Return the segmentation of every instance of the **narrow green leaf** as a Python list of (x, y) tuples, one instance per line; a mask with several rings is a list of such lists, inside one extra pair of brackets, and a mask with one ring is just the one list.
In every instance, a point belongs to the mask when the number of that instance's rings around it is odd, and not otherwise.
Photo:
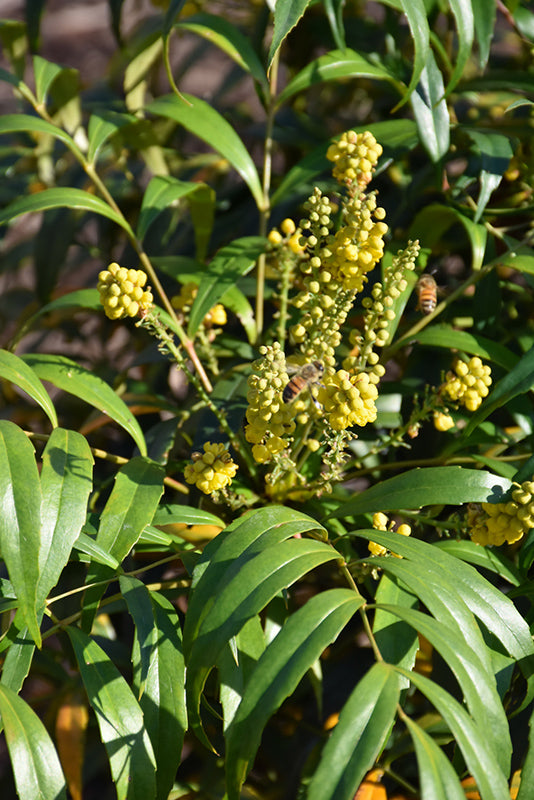
[(367, 771), (371, 768), (384, 745), (390, 732), (400, 695), (399, 681), (391, 667), (384, 663), (376, 663), (359, 682), (342, 709), (338, 723), (323, 750), (319, 765), (309, 785), (307, 800), (351, 800)]
[(131, 576), (121, 575), (119, 579), (120, 589), (135, 627), (136, 651), (135, 664), (137, 674), (138, 700), (143, 695), (156, 638), (150, 593), (143, 582)]
[(418, 509), (424, 506), (439, 504), (460, 505), (469, 502), (487, 502), (496, 501), (511, 487), (511, 481), (483, 470), (476, 470), (453, 466), (440, 467), (417, 468), (383, 481), (362, 492), (333, 510), (330, 517), (347, 517), (377, 511), (387, 511), (403, 509)]
[[(65, 144), (78, 159), (83, 160), (83, 155), (70, 135), (61, 128), (39, 117), (23, 114), (9, 114), (0, 118), (0, 134), (22, 132), (51, 135)], [(17, 80), (14, 85), (19, 85)]]
[(107, 751), (113, 780), (119, 797), (125, 800), (151, 800), (156, 797), (156, 764), (150, 740), (144, 725), (143, 713), (130, 688), (108, 656), (93, 640), (79, 629), (70, 626), (66, 629), (71, 641), (88, 698), (97, 718), (101, 737)]
[(89, 144), (87, 158), (91, 164), (95, 164), (99, 156), (102, 147), (109, 139), (113, 135), (122, 128), (135, 122), (136, 116), (106, 110), (95, 112), (90, 116), (88, 127), (88, 136)]
[(454, 69), (451, 77), (447, 85), (446, 95), (449, 95), (456, 86), (463, 74), (471, 54), (474, 40), (475, 26), (473, 7), (471, 0), (450, 0), (450, 7), (454, 15), (458, 34), (458, 51), (455, 60)]
[(339, 634), (364, 602), (363, 597), (348, 589), (332, 589), (315, 596), (289, 618), (280, 631), (261, 656), (251, 676), (235, 716), (226, 733), (227, 748), (226, 757), (227, 793), (230, 800), (239, 799), (241, 787), (259, 746), (263, 730), (269, 718), (281, 704), (295, 689), (302, 678), (326, 648)]
[[(0, 682), (18, 695), (30, 670), (36, 648), (33, 639), (30, 635), (21, 610), (18, 609), (4, 641), (7, 645), (5, 656), (2, 667)], [(38, 623), (41, 625), (44, 609), (37, 614)]]
[(0, 212), (0, 226), (24, 214), (45, 211), (49, 209), (66, 207), (67, 208), (83, 210), (105, 216), (119, 225), (133, 238), (133, 232), (125, 219), (114, 211), (105, 201), (85, 191), (75, 188), (56, 187), (47, 189), (32, 195), (21, 197), (11, 203)]
[(505, 555), (498, 550), (493, 548), (483, 547), (467, 540), (455, 540), (451, 539), (441, 541), (434, 543), (434, 546), (457, 558), (495, 573), (514, 586), (519, 586), (522, 579), (520, 571), (517, 568)]
[(8, 420), (0, 420), (0, 507), (3, 511), (0, 515), (0, 549), (14, 590), (30, 634), (37, 646), (41, 647), (41, 637), (37, 616), (37, 587), (39, 579), (39, 569), (41, 490), (33, 447), (28, 438), (18, 426)]
[(528, 746), (521, 771), (521, 781), (516, 800), (530, 800), (533, 784), (534, 786), (534, 712), (532, 712), (529, 721), (529, 729)]
[(41, 514), (41, 546), (39, 554), (40, 578), (37, 591), (37, 599), (38, 605), (45, 601), (50, 591), (56, 584), (63, 569), (67, 563), (73, 546), (79, 535), (86, 518), (88, 497), (92, 489), (92, 473), (93, 457), (86, 439), (79, 433), (56, 427), (49, 439), (42, 456), (41, 484), (42, 497)]
[(137, 229), (137, 235), (139, 239), (143, 239), (147, 231), (158, 215), (171, 205), (184, 198), (189, 198), (192, 194), (201, 194), (207, 198), (211, 198), (212, 206), (214, 201), (212, 191), (203, 183), (188, 182), (179, 180), (171, 176), (153, 176), (144, 194)]
[(417, 596), (385, 572), (380, 579), (379, 585), (375, 595), (375, 601), (378, 606), (375, 611), (372, 629), (376, 642), (384, 660), (389, 663), (400, 665), (408, 669), (413, 668), (417, 651), (419, 647), (418, 637), (414, 629), (388, 612), (384, 610), (383, 606), (388, 604), (406, 608), (412, 608), (419, 603)]
[(421, 143), (434, 163), (439, 162), (448, 151), (450, 144), (450, 119), (447, 103), (444, 97), (444, 86), (442, 72), (438, 69), (433, 52), (429, 51), (427, 62), (422, 72), (416, 88), (410, 96), (410, 100), (418, 128)]
[(265, 635), (260, 617), (256, 615), (247, 622), (240, 631), (223, 650), (217, 664), (220, 680), (220, 701), (223, 713), (223, 728), (225, 735), (233, 721), (237, 710), (242, 700), (245, 689), (251, 679), (256, 665), (266, 646)]
[(384, 80), (400, 88), (399, 82), (383, 67), (373, 63), (356, 51), (347, 48), (342, 50), (333, 50), (309, 63), (294, 77), (277, 98), (277, 105), (281, 105), (296, 94), (309, 88), (314, 85), (328, 81), (335, 81), (362, 78)]
[(46, 380), (61, 389), (82, 399), (111, 418), (131, 435), (142, 454), (146, 455), (146, 445), (143, 434), (138, 422), (122, 399), (98, 376), (71, 360), (63, 356), (46, 354), (29, 354), (24, 356), (24, 360), (42, 380)]
[(403, 100), (397, 107), (404, 104), (410, 97), (420, 80), (425, 66), (428, 62), (430, 51), (430, 46), (429, 42), (430, 36), (429, 24), (425, 5), (423, 0), (400, 0), (400, 4), (409, 24), (414, 46), (413, 73), (406, 94)]
[(470, 713), (474, 720), (486, 734), (487, 741), (494, 751), (494, 757), (503, 774), (507, 775), (510, 771), (512, 747), (506, 714), (500, 700), (493, 675), (489, 676), (475, 649), (469, 646), (461, 636), (452, 628), (415, 609), (387, 605), (385, 610), (403, 620), (424, 636), (442, 656), (445, 662), (454, 674), (460, 686)]
[(222, 248), (218, 252), (209, 265), (207, 273), (201, 279), (196, 297), (191, 310), (188, 327), (188, 336), (193, 337), (208, 312), (242, 276), (248, 273), (254, 266), (261, 253), (265, 252), (266, 246), (266, 240), (262, 237), (243, 237)]
[(487, 64), (495, 28), (497, 5), (496, 0), (471, 0), (473, 9), (474, 23), (476, 37), (478, 45), (478, 54), (479, 66), (482, 71)]
[(182, 648), (182, 638), (178, 616), (172, 604), (160, 594), (152, 591), (151, 596), (156, 637), (145, 686), (140, 702), (146, 728), (150, 737), (156, 760), (157, 800), (167, 800), (181, 759), (183, 741), (187, 723), (185, 696), (185, 669)]
[(450, 761), (433, 739), (422, 727), (406, 716), (403, 720), (407, 726), (413, 742), (418, 764), (421, 795), (426, 800), (465, 800), (466, 796), (459, 779)]
[(46, 105), (47, 94), (52, 84), (58, 76), (63, 71), (62, 67), (54, 63), (50, 62), (38, 55), (33, 55), (33, 61), (34, 75), (35, 79), (36, 95), (39, 104)]
[(479, 727), (471, 718), (459, 702), (441, 687), (426, 677), (415, 672), (409, 672), (397, 666), (398, 672), (408, 678), (433, 704), (442, 716), (453, 734), (465, 760), (468, 769), (475, 779), (480, 793), (484, 800), (502, 800), (509, 797), (508, 783), (495, 758), (494, 752), (487, 740), (487, 730)]
[(451, 350), (456, 349), (479, 357), (486, 360), (490, 360), (508, 370), (512, 369), (518, 361), (518, 356), (499, 342), (494, 342), (481, 335), (465, 331), (457, 330), (446, 324), (435, 324), (415, 334), (414, 338), (419, 344)]
[(453, 225), (460, 223), (466, 232), (471, 246), (472, 256), (472, 268), (476, 271), (480, 269), (484, 261), (487, 239), (487, 230), (484, 225), (475, 223), (465, 215), (453, 208), (438, 204), (431, 204), (423, 209), (416, 217), (409, 231), (409, 239), (419, 238), (423, 247), (432, 249), (435, 244), (439, 242), (444, 233)]
[(508, 137), (492, 131), (485, 131), (464, 127), (463, 129), (474, 143), (481, 156), (481, 167), (480, 180), (481, 184), (474, 221), (478, 223), (493, 191), (498, 187), (513, 155), (512, 145)]
[(184, 97), (190, 105), (188, 105), (174, 95), (167, 95), (155, 100), (146, 107), (147, 112), (172, 119), (193, 133), (226, 158), (247, 184), (259, 209), (263, 208), (263, 195), (260, 181), (255, 165), (244, 144), (232, 127), (219, 113), (203, 100), (184, 93)]
[(209, 512), (191, 507), (174, 504), (160, 504), (153, 518), (152, 524), (156, 526), (161, 525), (174, 524), (199, 525), (219, 525), (225, 528), (225, 523), (217, 516)]
[(19, 800), (66, 800), (66, 785), (56, 750), (45, 727), (36, 714), (24, 700), (6, 686), (0, 684), (0, 715), (4, 730)]
[(274, 10), (274, 29), (268, 56), (268, 69), (270, 70), (273, 60), (279, 49), (282, 43), (290, 32), (297, 24), (304, 14), (311, 0), (277, 0)]
[(264, 68), (253, 47), (250, 39), (243, 35), (240, 30), (223, 17), (205, 13), (199, 13), (180, 21), (174, 26), (178, 29), (195, 33), (209, 41), (226, 53), (232, 60), (253, 77), (256, 82), (260, 84), (266, 94), (269, 88)]
[(87, 555), (91, 561), (108, 567), (113, 570), (118, 569), (119, 565), (118, 561), (107, 553), (104, 549), (97, 545), (92, 537), (82, 531), (74, 544), (74, 550)]
[(6, 350), (0, 350), (0, 377), (13, 383), (22, 389), (41, 407), (48, 417), (53, 427), (57, 427), (58, 423), (57, 417), (53, 403), (45, 388), (32, 369), (20, 358), (14, 354)]
[(511, 371), (506, 374), (495, 386), (493, 390), (480, 407), (472, 416), (463, 433), (466, 438), (472, 431), (495, 410), (507, 405), (513, 398), (520, 394), (524, 394), (530, 391), (534, 385), (534, 347), (525, 353)]

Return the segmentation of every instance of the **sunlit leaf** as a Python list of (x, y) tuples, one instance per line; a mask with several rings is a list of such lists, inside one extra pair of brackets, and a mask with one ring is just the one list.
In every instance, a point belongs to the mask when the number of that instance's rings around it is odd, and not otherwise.
[(25, 391), (33, 400), (39, 404), (48, 417), (53, 427), (57, 427), (58, 423), (56, 412), (52, 401), (45, 388), (33, 370), (20, 358), (14, 354), (6, 350), (0, 350), (0, 377), (13, 383)]

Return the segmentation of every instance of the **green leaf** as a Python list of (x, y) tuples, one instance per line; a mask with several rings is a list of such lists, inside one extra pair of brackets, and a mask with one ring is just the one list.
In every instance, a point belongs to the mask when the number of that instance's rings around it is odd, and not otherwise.
[(469, 502), (489, 502), (502, 496), (511, 486), (511, 481), (485, 471), (468, 469), (457, 466), (417, 468), (381, 482), (355, 496), (332, 511), (329, 517), (345, 517), (377, 511), (387, 511), (403, 509), (418, 509), (424, 506), (439, 504), (460, 505)]
[(15, 384), (25, 391), (45, 412), (54, 428), (58, 426), (58, 422), (57, 417), (53, 403), (45, 388), (32, 369), (20, 358), (14, 354), (6, 350), (0, 350), (0, 377)]
[[(79, 160), (83, 160), (83, 155), (70, 135), (57, 126), (38, 117), (22, 114), (9, 114), (0, 118), (0, 134), (23, 132), (33, 133), (38, 135), (43, 134), (50, 135), (64, 143)], [(18, 86), (18, 81), (14, 84)]]
[(413, 668), (417, 651), (419, 647), (418, 637), (413, 628), (395, 617), (383, 608), (386, 604), (398, 606), (402, 608), (411, 608), (418, 604), (418, 598), (395, 579), (384, 573), (381, 578), (375, 597), (375, 601), (378, 606), (375, 611), (372, 629), (376, 642), (384, 660), (389, 663), (400, 665), (408, 669)]
[(150, 740), (145, 728), (143, 714), (129, 686), (104, 651), (88, 635), (70, 625), (66, 630), (71, 641), (87, 696), (97, 718), (102, 741), (106, 748), (110, 765), (112, 778), (116, 786), (117, 796), (126, 800), (150, 800), (156, 797), (155, 760)]
[(281, 704), (295, 689), (302, 678), (322, 653), (337, 637), (364, 602), (363, 597), (348, 589), (332, 589), (315, 596), (291, 616), (261, 656), (247, 684), (243, 698), (226, 733), (227, 746), (226, 759), (227, 791), (229, 800), (237, 800), (240, 796), (240, 789), (259, 746), (262, 733), (269, 718)]
[(421, 795), (429, 800), (465, 800), (466, 795), (461, 785), (460, 780), (449, 760), (431, 736), (427, 734), (425, 730), (407, 716), (403, 718), (413, 741), (418, 764)]
[(440, 654), (455, 676), (463, 693), (469, 711), (474, 720), (486, 734), (486, 741), (493, 747), (495, 761), (506, 776), (510, 771), (512, 747), (506, 714), (498, 695), (494, 676), (488, 674), (475, 649), (467, 644), (464, 638), (451, 627), (417, 610), (388, 605), (383, 608), (390, 613), (397, 616), (423, 635)]
[(450, 0), (450, 7), (455, 19), (458, 36), (458, 51), (455, 59), (455, 63), (453, 73), (447, 85), (446, 95), (449, 95), (455, 87), (462, 76), (465, 68), (469, 60), (473, 46), (475, 27), (475, 21), (472, 0)]
[(42, 380), (48, 381), (59, 388), (82, 399), (112, 419), (131, 435), (142, 454), (146, 455), (146, 445), (143, 434), (138, 422), (122, 399), (113, 391), (111, 387), (95, 374), (84, 368), (75, 362), (63, 356), (46, 354), (29, 354), (24, 356), (24, 360)]
[(430, 51), (430, 33), (426, 9), (423, 0), (400, 0), (400, 4), (408, 22), (414, 46), (413, 73), (406, 94), (403, 100), (397, 107), (404, 104), (410, 97), (420, 80), (424, 69), (428, 62)]
[(89, 144), (87, 158), (91, 164), (95, 164), (99, 156), (101, 148), (114, 134), (122, 128), (135, 122), (136, 116), (106, 110), (95, 112), (90, 116), (88, 127), (88, 134)]
[(161, 525), (175, 524), (198, 525), (219, 525), (225, 528), (225, 523), (217, 516), (201, 509), (175, 504), (160, 504), (153, 518), (152, 524), (156, 526)]
[(50, 62), (38, 55), (33, 55), (34, 78), (35, 77), (36, 96), (38, 103), (45, 106), (48, 92), (52, 84), (58, 76), (63, 71), (62, 67), (54, 63)]
[(518, 356), (503, 345), (478, 334), (457, 330), (446, 324), (435, 324), (415, 334), (413, 338), (420, 344), (433, 347), (439, 347), (449, 350), (456, 349), (479, 357), (486, 360), (490, 360), (508, 370), (512, 369), (518, 361)]
[(174, 95), (167, 95), (155, 100), (146, 107), (147, 112), (172, 119), (193, 133), (226, 158), (241, 176), (249, 188), (259, 209), (264, 208), (263, 194), (259, 177), (255, 165), (244, 144), (233, 128), (219, 113), (203, 100), (184, 93), (184, 98), (188, 101), (188, 105)]
[(82, 531), (74, 544), (74, 550), (75, 550), (89, 556), (90, 560), (114, 570), (118, 569), (119, 565), (118, 561), (107, 553), (104, 549), (97, 545), (93, 538)]
[(66, 800), (66, 784), (56, 750), (45, 727), (36, 714), (24, 700), (6, 686), (0, 684), (0, 713), (14, 776), (18, 797), (22, 800)]
[(244, 691), (250, 680), (257, 662), (264, 651), (266, 646), (266, 638), (259, 615), (256, 615), (249, 620), (223, 650), (217, 664), (220, 678), (220, 690), (219, 697), (223, 714), (223, 728), (225, 735), (234, 718), (243, 697)]
[[(18, 694), (30, 670), (35, 651), (35, 644), (24, 621), (24, 616), (19, 608), (3, 642), (8, 644), (2, 666), (1, 679), (2, 684)], [(40, 626), (44, 613), (44, 609), (38, 612), (37, 619)]]
[(472, 416), (463, 433), (466, 438), (477, 427), (495, 410), (507, 405), (516, 395), (528, 393), (534, 385), (534, 348), (525, 353), (511, 371), (506, 374), (503, 379), (498, 382), (491, 393), (483, 402), (479, 408)]
[(167, 800), (175, 778), (176, 772), (181, 760), (182, 746), (187, 723), (184, 685), (185, 681), (185, 669), (182, 648), (182, 638), (178, 616), (172, 604), (160, 594), (152, 591), (151, 598), (156, 635), (144, 690), (140, 702), (145, 724), (152, 744), (156, 760), (157, 800)]
[(256, 82), (260, 84), (265, 93), (268, 93), (269, 85), (261, 62), (252, 46), (250, 39), (243, 35), (236, 27), (223, 17), (205, 13), (200, 13), (189, 17), (177, 23), (175, 28), (185, 30), (198, 34), (219, 48), (233, 59), (235, 63), (252, 76)]
[(41, 488), (33, 447), (28, 438), (18, 426), (8, 420), (0, 420), (0, 509), (0, 549), (20, 607), (30, 634), (37, 646), (41, 647), (41, 636), (37, 616), (37, 587), (39, 579)]
[(474, 777), (479, 791), (484, 800), (501, 800), (510, 796), (507, 781), (497, 763), (493, 750), (487, 741), (487, 730), (479, 727), (471, 718), (458, 701), (441, 687), (426, 677), (415, 672), (409, 672), (399, 667), (395, 668), (412, 682), (433, 704), (442, 716), (453, 734), (465, 760), (468, 770)]
[(513, 155), (513, 149), (509, 138), (499, 133), (483, 131), (475, 129), (464, 128), (464, 130), (474, 143), (480, 152), (482, 165), (480, 176), (480, 189), (474, 221), (478, 223), (484, 211), (492, 193), (499, 185)]
[(42, 497), (41, 514), (41, 547), (39, 553), (39, 563), (40, 577), (37, 593), (38, 604), (44, 602), (50, 591), (56, 584), (64, 567), (67, 563), (73, 546), (79, 535), (86, 518), (88, 498), (92, 488), (92, 473), (93, 457), (86, 439), (79, 433), (56, 427), (48, 441), (42, 457), (41, 484)]
[(171, 205), (184, 198), (188, 198), (195, 194), (202, 196), (204, 206), (213, 207), (214, 201), (213, 191), (206, 184), (182, 181), (170, 176), (153, 176), (144, 194), (137, 229), (137, 237), (142, 240), (145, 236), (147, 231), (158, 215)]
[(483, 547), (467, 540), (455, 540), (451, 539), (437, 542), (433, 545), (449, 554), (464, 561), (495, 573), (514, 586), (519, 586), (522, 579), (521, 573), (513, 563), (501, 552), (495, 548)]
[(144, 690), (156, 638), (150, 593), (143, 582), (131, 576), (121, 575), (119, 579), (120, 589), (135, 627), (135, 637), (136, 643), (135, 650), (136, 654), (134, 662), (137, 673), (138, 700), (142, 695)]
[(521, 771), (521, 781), (516, 800), (530, 800), (531, 791), (534, 784), (534, 712), (532, 712), (529, 721), (529, 728), (528, 747)]
[(351, 800), (366, 773), (372, 766), (387, 740), (395, 716), (400, 694), (399, 681), (391, 667), (384, 663), (376, 663), (359, 682), (342, 709), (338, 723), (323, 750), (319, 765), (309, 785), (307, 800)]
[(310, 62), (296, 75), (279, 95), (276, 101), (278, 106), (296, 94), (322, 82), (361, 78), (385, 80), (399, 88), (399, 83), (385, 68), (372, 63), (358, 52), (349, 48), (342, 50), (334, 50)]
[(305, 12), (311, 0), (277, 0), (274, 10), (274, 29), (268, 56), (268, 69), (270, 70), (274, 58), (284, 40), (290, 32), (297, 24)]
[(422, 247), (432, 249), (436, 243), (440, 241), (445, 232), (455, 224), (460, 223), (468, 236), (472, 252), (472, 269), (476, 271), (480, 269), (484, 261), (487, 238), (487, 230), (484, 225), (477, 224), (460, 212), (450, 207), (438, 204), (431, 204), (423, 209), (416, 217), (409, 231), (409, 239), (420, 239)]
[(421, 74), (419, 83), (411, 95), (410, 99), (418, 129), (421, 143), (434, 163), (439, 162), (449, 150), (450, 142), (450, 119), (447, 103), (444, 97), (444, 86), (442, 73), (438, 68), (432, 51), (429, 51), (427, 62)]
[(266, 246), (266, 240), (262, 237), (243, 237), (222, 248), (218, 252), (209, 265), (208, 271), (201, 279), (196, 297), (191, 310), (188, 327), (188, 336), (193, 337), (208, 312), (242, 276), (248, 273), (254, 266), (261, 253), (265, 252)]
[(75, 188), (56, 187), (47, 189), (32, 195), (21, 197), (11, 203), (0, 212), (0, 226), (24, 214), (45, 211), (49, 209), (67, 207), (65, 208), (77, 209), (95, 213), (108, 218), (116, 223), (126, 231), (129, 236), (134, 237), (133, 232), (124, 217), (117, 213), (103, 200), (85, 191)]
[(491, 43), (494, 34), (496, 18), (497, 6), (496, 0), (471, 0), (473, 9), (474, 23), (476, 37), (478, 44), (478, 56), (479, 66), (482, 71), (487, 65), (489, 56)]

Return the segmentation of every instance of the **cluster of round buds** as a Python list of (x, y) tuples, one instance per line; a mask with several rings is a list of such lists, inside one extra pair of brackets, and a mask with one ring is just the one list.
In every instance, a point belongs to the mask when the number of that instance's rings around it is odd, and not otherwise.
[(450, 429), (455, 425), (454, 421), (450, 415), (446, 413), (438, 411), (435, 411), (433, 415), (433, 420), (434, 426), (437, 430), (441, 432), (445, 432)]
[(454, 372), (449, 372), (446, 377), (446, 381), (439, 390), (452, 401), (461, 403), (470, 411), (474, 411), (482, 404), (482, 399), (488, 395), (488, 387), (492, 384), (490, 367), (483, 364), (480, 358), (474, 356), (467, 362), (459, 359), (454, 366)]
[(334, 431), (340, 431), (356, 425), (363, 427), (367, 424), (375, 421), (377, 414), (375, 403), (378, 393), (376, 386), (369, 380), (369, 376), (365, 372), (355, 376), (351, 376), (344, 370), (340, 370), (332, 375), (326, 377), (318, 392), (318, 400), (322, 404), (330, 426)]
[(306, 252), (306, 244), (302, 237), (302, 232), (300, 228), (297, 228), (293, 220), (289, 218), (285, 218), (280, 225), (280, 230), (273, 228), (268, 235), (268, 241), (273, 247), (277, 247), (281, 245), (286, 245), (294, 255), (301, 256)]
[(327, 151), (327, 158), (334, 163), (333, 176), (340, 184), (356, 185), (363, 188), (371, 181), (373, 172), (383, 149), (370, 132), (356, 133), (352, 130), (342, 134), (338, 141), (330, 145)]
[(483, 545), (501, 545), (505, 543), (511, 544), (522, 538), (530, 529), (534, 528), (534, 481), (528, 481), (516, 485), (511, 494), (512, 500), (505, 503), (493, 503), (469, 504), (467, 512), (467, 524), (470, 536), (475, 543)]
[(147, 277), (146, 273), (141, 270), (129, 269), (122, 267), (114, 262), (109, 265), (107, 269), (100, 272), (97, 288), (100, 294), (100, 301), (104, 308), (107, 317), (111, 319), (116, 320), (126, 317), (136, 317), (140, 311), (147, 311), (153, 304), (153, 297), (150, 287), (145, 288)]
[(184, 470), (184, 476), (187, 483), (196, 485), (204, 494), (211, 494), (222, 489), (231, 483), (238, 469), (238, 465), (234, 463), (228, 450), (221, 444), (208, 442), (203, 445), (204, 453), (196, 452), (192, 454), (192, 463), (187, 465)]
[[(198, 293), (198, 286), (194, 283), (190, 282), (182, 286), (179, 294), (172, 297), (171, 302), (172, 306), (186, 316), (190, 313), (194, 300)], [(212, 327), (213, 325), (222, 326), (226, 324), (227, 320), (226, 310), (222, 304), (218, 303), (210, 309), (203, 319), (203, 325), (206, 327)]]
[[(377, 512), (373, 515), (372, 522), (372, 526), (375, 530), (384, 531), (392, 531), (394, 530), (401, 535), (408, 536), (411, 534), (411, 528), (408, 524), (402, 523), (395, 529), (395, 523), (391, 520), (382, 512)], [(372, 555), (377, 556), (381, 556), (385, 555), (389, 552), (387, 548), (374, 542), (370, 541), (368, 544), (368, 548)]]
[(285, 449), (289, 443), (287, 439), (295, 430), (294, 409), (282, 400), (283, 391), (289, 381), (285, 364), (285, 356), (278, 342), (274, 342), (272, 346), (261, 346), (260, 351), (262, 357), (253, 364), (254, 372), (248, 379), (249, 389), (247, 395), (248, 406), (246, 414), (245, 438), (253, 445), (252, 452), (254, 459), (259, 463), (266, 463)]

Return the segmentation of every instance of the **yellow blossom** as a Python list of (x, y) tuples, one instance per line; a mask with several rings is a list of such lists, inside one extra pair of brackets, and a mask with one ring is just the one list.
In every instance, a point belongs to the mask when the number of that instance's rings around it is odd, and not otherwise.
[(238, 465), (234, 463), (229, 452), (222, 444), (208, 442), (203, 445), (204, 453), (197, 452), (192, 455), (192, 463), (187, 465), (184, 470), (184, 476), (187, 483), (194, 484), (205, 494), (210, 494), (221, 489), (230, 484), (238, 469)]
[(318, 391), (318, 401), (322, 404), (330, 426), (335, 430), (339, 431), (355, 425), (362, 427), (369, 423), (375, 421), (377, 414), (375, 403), (378, 393), (376, 386), (371, 382), (368, 375), (364, 373), (351, 377), (345, 370), (338, 370), (335, 374), (325, 377)]
[(117, 320), (126, 317), (136, 317), (140, 311), (147, 311), (153, 304), (153, 297), (150, 287), (144, 288), (147, 281), (147, 274), (141, 270), (127, 269), (114, 262), (109, 265), (107, 269), (100, 272), (97, 288), (100, 294), (100, 300), (109, 319)]
[(446, 382), (441, 386), (441, 392), (453, 401), (461, 403), (470, 411), (475, 411), (482, 404), (482, 399), (488, 395), (489, 387), (492, 383), (490, 367), (483, 364), (479, 357), (472, 357), (467, 363), (461, 360), (457, 361), (454, 367), (454, 371), (447, 374)]
[(491, 503), (469, 504), (466, 521), (471, 538), (476, 544), (500, 546), (505, 543), (511, 544), (522, 538), (534, 525), (534, 481), (526, 481), (512, 490), (512, 500), (505, 503)]
[(455, 426), (454, 425), (454, 421), (450, 415), (442, 412), (436, 411), (433, 416), (434, 426), (439, 432), (444, 432)]
[(377, 143), (375, 137), (368, 131), (361, 133), (356, 133), (352, 130), (342, 134), (338, 141), (330, 145), (327, 151), (327, 158), (334, 163), (333, 175), (339, 183), (355, 184), (363, 188), (370, 182), (375, 166), (383, 150), (381, 145)]

